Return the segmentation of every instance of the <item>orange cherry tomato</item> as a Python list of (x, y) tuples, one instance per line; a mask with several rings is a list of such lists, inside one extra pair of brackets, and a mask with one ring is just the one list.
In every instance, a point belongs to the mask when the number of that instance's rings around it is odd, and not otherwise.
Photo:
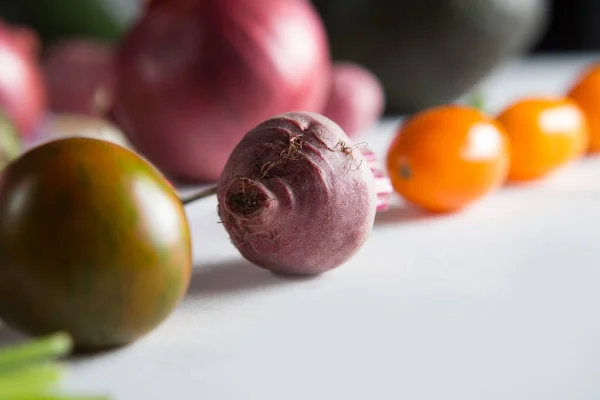
[(597, 64), (585, 71), (579, 79), (568, 92), (568, 97), (576, 101), (586, 115), (589, 127), (590, 138), (588, 150), (589, 153), (600, 153), (600, 64)]
[(589, 141), (589, 132), (587, 123), (584, 113), (573, 100), (566, 98), (529, 98), (520, 100), (506, 108), (497, 118), (498, 122), (502, 125), (510, 141), (511, 159), (508, 180), (513, 182), (520, 181), (528, 181), (542, 178), (567, 163), (581, 156), (586, 152)]
[(502, 129), (494, 119), (474, 108), (457, 105), (451, 105), (432, 108), (421, 112), (408, 120), (399, 130), (389, 149), (387, 157), (387, 167), (394, 189), (408, 201), (434, 212), (450, 212), (462, 209), (504, 183), (509, 168), (509, 152), (508, 141)]

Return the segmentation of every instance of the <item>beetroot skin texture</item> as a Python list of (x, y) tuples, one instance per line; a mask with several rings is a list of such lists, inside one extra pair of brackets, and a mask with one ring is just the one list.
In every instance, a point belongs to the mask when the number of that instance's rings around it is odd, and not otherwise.
[(293, 112), (279, 115), (262, 123), (247, 133), (231, 154), (220, 178), (218, 191), (219, 215), (233, 243), (247, 260), (258, 266), (277, 273), (297, 275), (315, 275), (336, 268), (355, 254), (370, 234), (376, 213), (376, 193), (374, 177), (358, 147), (352, 146), (349, 138), (337, 124), (322, 115), (308, 112)]
[(364, 67), (355, 63), (346, 61), (334, 63), (332, 74), (332, 82), (328, 101), (323, 114), (339, 124), (349, 137), (354, 138), (363, 134), (382, 117), (385, 106), (385, 93), (382, 84), (375, 75)]

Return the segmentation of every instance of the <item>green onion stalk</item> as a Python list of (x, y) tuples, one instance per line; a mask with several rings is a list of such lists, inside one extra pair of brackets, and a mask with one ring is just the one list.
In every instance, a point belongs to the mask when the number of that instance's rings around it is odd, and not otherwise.
[(71, 338), (68, 334), (59, 332), (51, 335), (32, 339), (22, 343), (8, 345), (0, 349), (0, 400), (110, 400), (106, 396), (75, 396), (59, 393), (58, 387), (66, 373), (66, 366), (60, 361), (73, 351), (73, 343)]

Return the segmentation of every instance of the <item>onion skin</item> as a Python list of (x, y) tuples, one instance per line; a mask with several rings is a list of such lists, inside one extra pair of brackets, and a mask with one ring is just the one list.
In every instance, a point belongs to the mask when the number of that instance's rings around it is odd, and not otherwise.
[(13, 26), (9, 26), (13, 41), (16, 47), (20, 49), (24, 54), (28, 54), (30, 56), (36, 60), (40, 52), (41, 44), (38, 36), (36, 32), (32, 29), (28, 27), (24, 26), (12, 25)]
[(324, 116), (313, 113), (286, 113), (267, 120), (248, 132), (232, 153), (220, 178), (218, 191), (219, 215), (233, 243), (245, 258), (256, 265), (277, 273), (297, 275), (315, 275), (336, 268), (355, 254), (369, 236), (375, 218), (377, 198), (374, 177), (365, 159), (338, 125)]
[(46, 104), (46, 92), (41, 69), (38, 64), (37, 57), (39, 46), (39, 40), (35, 32), (27, 28), (12, 26), (0, 20), (0, 107), (16, 127), (20, 135), (26, 136), (34, 128), (44, 115)]
[(47, 52), (42, 63), (45, 80), (48, 90), (49, 109), (56, 112), (71, 113), (93, 116), (105, 116), (112, 106), (116, 81), (116, 74), (114, 70), (114, 50), (112, 44), (80, 38), (76, 38), (58, 42), (52, 45)]
[(147, 5), (143, 16), (124, 38), (117, 56), (119, 80), (113, 116), (138, 150), (165, 172), (175, 178), (186, 181), (217, 181), (230, 153), (246, 132), (261, 122), (275, 115), (293, 110), (320, 111), (325, 106), (330, 80), (331, 64), (326, 33), (318, 14), (310, 2), (293, 0), (200, 0), (166, 1), (156, 0)]
[(355, 138), (363, 134), (380, 119), (383, 114), (385, 106), (385, 94), (382, 84), (374, 74), (360, 65), (350, 62), (338, 62), (333, 66), (331, 90), (328, 101), (323, 114), (339, 124), (349, 137)]

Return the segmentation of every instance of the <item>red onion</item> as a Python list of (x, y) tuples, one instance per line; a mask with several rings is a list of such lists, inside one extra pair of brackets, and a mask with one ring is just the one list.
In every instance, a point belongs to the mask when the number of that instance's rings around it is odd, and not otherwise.
[(217, 180), (231, 152), (247, 131), (274, 115), (293, 110), (318, 111), (323, 109), (328, 93), (331, 65), (326, 33), (318, 14), (310, 2), (294, 0), (154, 0), (146, 8), (145, 13), (124, 39), (117, 58), (119, 78), (118, 91), (113, 116), (140, 151), (166, 173), (184, 180)]
[(8, 25), (8, 27), (11, 32), (16, 47), (20, 49), (23, 53), (28, 54), (35, 59), (38, 57), (41, 45), (37, 33), (33, 30), (25, 26)]
[(43, 64), (45, 79), (48, 90), (49, 108), (56, 112), (74, 113), (95, 116), (105, 116), (112, 105), (116, 77), (113, 66), (113, 48), (109, 43), (99, 42), (81, 38), (77, 38), (58, 42), (51, 46), (44, 58)]
[(350, 62), (337, 62), (333, 68), (331, 90), (327, 104), (323, 113), (341, 126), (349, 137), (354, 138), (366, 132), (366, 130), (376, 123), (383, 113), (385, 104), (385, 96), (382, 84), (373, 73), (360, 65)]
[(4, 110), (6, 114), (22, 135), (27, 135), (37, 124), (43, 115), (46, 103), (46, 94), (41, 71), (37, 63), (37, 55), (39, 42), (36, 34), (27, 28), (11, 26), (0, 20), (0, 109)]

